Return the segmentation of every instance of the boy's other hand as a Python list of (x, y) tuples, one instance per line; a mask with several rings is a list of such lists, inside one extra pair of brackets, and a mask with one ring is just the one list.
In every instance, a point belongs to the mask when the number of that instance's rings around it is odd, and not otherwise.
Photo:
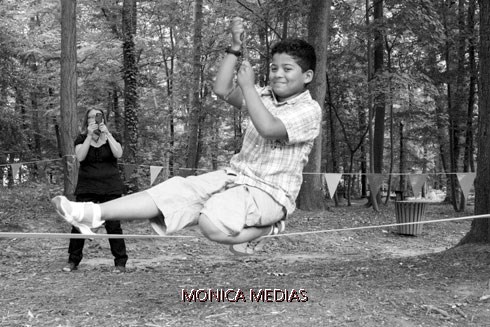
[(241, 65), (237, 73), (237, 82), (239, 86), (243, 89), (247, 87), (254, 87), (255, 79), (255, 75), (252, 67), (249, 61), (245, 60), (244, 60)]
[(241, 37), (244, 32), (244, 27), (242, 18), (238, 17), (234, 17), (232, 20), (231, 25), (232, 42), (231, 46), (233, 50), (240, 50), (242, 44), (242, 40)]

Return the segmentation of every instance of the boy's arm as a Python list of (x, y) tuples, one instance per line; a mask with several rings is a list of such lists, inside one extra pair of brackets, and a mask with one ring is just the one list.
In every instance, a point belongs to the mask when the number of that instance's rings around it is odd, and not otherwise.
[[(223, 59), (217, 73), (215, 82), (214, 87), (214, 93), (220, 98), (224, 100), (230, 104), (238, 108), (241, 108), (243, 102), (243, 98), (241, 90), (235, 86), (233, 81), (235, 73), (235, 67), (237, 62), (237, 58), (234, 54), (227, 53)], [(230, 48), (233, 50), (239, 51), (240, 47), (237, 48), (235, 47)]]
[[(227, 52), (222, 61), (217, 73), (214, 88), (214, 93), (219, 97), (237, 108), (241, 108), (243, 100), (243, 97), (241, 91), (235, 87), (233, 81), (235, 73), (235, 67), (238, 59), (236, 55)], [(231, 27), (232, 41), (230, 49), (233, 51), (240, 51), (242, 45), (241, 36), (244, 32), (242, 18), (236, 17), (232, 19)]]
[(253, 69), (248, 61), (244, 61), (241, 66), (238, 73), (238, 83), (246, 103), (250, 118), (256, 129), (261, 136), (267, 139), (282, 140), (288, 140), (288, 135), (286, 127), (280, 119), (272, 115), (265, 107), (254, 85), (254, 74)]
[[(288, 139), (287, 131), (281, 120), (273, 116), (265, 107), (260, 97), (255, 88), (255, 76), (252, 68), (249, 62), (244, 59), (237, 75), (237, 80), (239, 87), (235, 87), (233, 82), (237, 57), (233, 54), (227, 53), (222, 61), (217, 74), (214, 89), (215, 94), (237, 108), (242, 108), (244, 98), (251, 120), (260, 135), (267, 139)], [(232, 19), (231, 27), (232, 41), (231, 50), (240, 52), (242, 44), (241, 36), (244, 32), (242, 18), (236, 17)]]

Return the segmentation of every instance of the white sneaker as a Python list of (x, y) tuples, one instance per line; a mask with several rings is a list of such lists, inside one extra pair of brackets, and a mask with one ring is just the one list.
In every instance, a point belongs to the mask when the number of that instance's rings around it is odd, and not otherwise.
[(79, 202), (74, 202), (70, 201), (64, 196), (56, 196), (50, 201), (55, 205), (57, 214), (65, 219), (69, 223), (78, 229), (79, 229), (82, 234), (90, 235), (94, 235), (95, 233), (91, 231), (91, 228), (98, 228), (105, 222), (100, 220), (96, 222), (93, 218), (88, 218), (84, 216), (84, 207), (85, 203)]
[[(235, 244), (230, 245), (229, 249), (232, 253), (236, 255), (243, 256), (252, 255), (262, 250), (264, 246), (271, 238), (262, 236), (252, 241), (243, 243)], [(280, 220), (282, 221), (277, 222), (271, 226), (271, 231), (266, 236), (272, 235), (276, 235), (285, 231), (285, 220)]]

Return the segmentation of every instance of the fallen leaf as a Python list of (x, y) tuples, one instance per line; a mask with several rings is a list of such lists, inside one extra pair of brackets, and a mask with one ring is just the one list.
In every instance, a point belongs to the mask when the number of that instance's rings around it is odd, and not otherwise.
[(482, 301), (484, 301), (490, 299), (490, 294), (486, 295), (483, 295), (482, 298), (481, 296), (479, 300)]

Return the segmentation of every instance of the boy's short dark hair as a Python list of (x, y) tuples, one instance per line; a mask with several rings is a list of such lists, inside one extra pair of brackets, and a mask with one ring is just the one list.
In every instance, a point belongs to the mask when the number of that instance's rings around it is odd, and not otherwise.
[(305, 41), (301, 39), (290, 38), (280, 41), (274, 45), (271, 50), (271, 56), (277, 53), (285, 53), (295, 58), (298, 64), (302, 69), (303, 72), (310, 70), (315, 71), (316, 65), (316, 56), (315, 51), (312, 45)]

